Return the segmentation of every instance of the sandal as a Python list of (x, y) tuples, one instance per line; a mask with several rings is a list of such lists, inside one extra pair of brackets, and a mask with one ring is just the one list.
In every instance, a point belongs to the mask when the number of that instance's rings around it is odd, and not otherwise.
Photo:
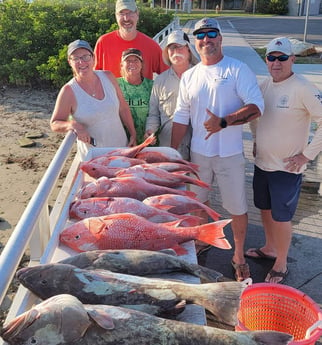
[[(273, 269), (270, 270), (267, 275), (265, 279), (266, 284), (267, 283), (271, 283), (280, 284), (284, 283), (285, 280), (289, 272), (288, 267), (285, 272), (280, 272), (276, 271)], [(282, 279), (281, 280), (273, 282), (270, 281), (272, 280), (270, 279), (278, 277)]]
[(241, 282), (248, 278), (250, 278), (250, 271), (248, 263), (243, 264), (239, 264), (235, 263), (232, 259), (231, 263), (234, 270), (235, 277), (236, 281)]
[(275, 261), (276, 259), (276, 257), (269, 255), (265, 254), (260, 248), (251, 248), (247, 250), (244, 255), (246, 257), (254, 259), (263, 259)]

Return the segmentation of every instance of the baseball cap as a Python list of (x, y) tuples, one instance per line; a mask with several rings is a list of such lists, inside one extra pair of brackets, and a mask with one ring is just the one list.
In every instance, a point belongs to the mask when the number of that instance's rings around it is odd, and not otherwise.
[(135, 12), (137, 11), (137, 7), (135, 1), (133, 0), (117, 0), (116, 3), (115, 12), (118, 13), (123, 10), (125, 9), (129, 10), (133, 12)]
[(141, 51), (135, 48), (130, 48), (128, 49), (127, 49), (122, 52), (122, 56), (121, 60), (122, 62), (126, 60), (129, 56), (135, 56), (141, 60), (142, 62), (143, 60), (143, 59)]
[(267, 55), (271, 53), (272, 52), (280, 52), (287, 55), (293, 55), (293, 52), (292, 45), (289, 39), (285, 37), (278, 37), (269, 42), (268, 46), (267, 44), (266, 55)]
[(69, 56), (76, 50), (80, 48), (82, 48), (86, 49), (92, 53), (93, 53), (93, 50), (88, 42), (80, 39), (78, 39), (72, 42), (68, 45), (67, 54)]
[(220, 32), (220, 26), (218, 22), (218, 21), (213, 18), (204, 18), (200, 20), (195, 24), (194, 32), (193, 30), (193, 35), (196, 35), (198, 32), (203, 30), (204, 29), (214, 29)]
[(170, 66), (170, 62), (168, 54), (168, 46), (175, 43), (183, 46), (187, 44), (189, 48), (191, 53), (191, 63), (194, 65), (198, 63), (200, 59), (198, 54), (195, 49), (193, 45), (191, 45), (188, 35), (183, 31), (181, 30), (174, 30), (167, 38), (166, 44), (162, 52), (163, 59), (166, 64)]

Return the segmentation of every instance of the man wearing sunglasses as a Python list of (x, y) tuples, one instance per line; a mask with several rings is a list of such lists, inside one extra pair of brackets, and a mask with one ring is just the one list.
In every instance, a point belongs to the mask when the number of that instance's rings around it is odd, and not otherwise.
[[(213, 185), (215, 177), (220, 191), (223, 207), (231, 214), (233, 235), (235, 244), (235, 251), (231, 262), (235, 273), (236, 280), (242, 281), (250, 276), (249, 267), (244, 258), (244, 245), (248, 223), (246, 195), (245, 190), (245, 166), (242, 136), (243, 125), (261, 115), (264, 107), (264, 102), (255, 75), (245, 63), (222, 54), (222, 37), (219, 24), (214, 18), (204, 18), (196, 23), (193, 33), (195, 37), (195, 46), (201, 58), (201, 62), (184, 73), (181, 80), (176, 110), (174, 115), (171, 146), (177, 149), (190, 122), (193, 129), (191, 144), (191, 161), (199, 165), (200, 178), (206, 182)], [(190, 189), (196, 193), (199, 200), (209, 206), (209, 190), (194, 187)], [(208, 222), (208, 216), (203, 212), (198, 212), (205, 222)]]
[[(287, 258), (292, 236), (292, 226), (291, 221), (297, 207), (301, 186), (302, 174), (306, 167), (307, 162), (314, 159), (322, 149), (322, 94), (314, 85), (292, 71), (295, 57), (292, 51), (292, 43), (285, 37), (274, 38), (268, 45), (266, 52), (266, 62), (270, 75), (261, 85), (265, 103), (265, 110), (262, 116), (250, 125), (255, 135), (254, 153), (255, 157), (255, 167), (253, 185), (255, 206), (260, 209), (266, 239), (266, 243), (260, 248), (250, 248), (244, 255), (256, 259), (269, 259), (275, 262), (267, 275), (265, 281), (271, 283), (283, 283), (288, 273)], [(319, 124), (313, 139), (309, 144), (309, 135), (311, 120)]]

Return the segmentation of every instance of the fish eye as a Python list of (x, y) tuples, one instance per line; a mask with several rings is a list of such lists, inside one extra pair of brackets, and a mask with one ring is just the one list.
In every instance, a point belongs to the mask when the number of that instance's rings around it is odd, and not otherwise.
[(37, 344), (38, 342), (36, 338), (35, 337), (31, 337), (28, 342), (28, 344)]
[(47, 280), (43, 279), (40, 281), (41, 285), (47, 285)]
[(77, 240), (78, 240), (82, 237), (80, 235), (76, 235), (75, 238)]

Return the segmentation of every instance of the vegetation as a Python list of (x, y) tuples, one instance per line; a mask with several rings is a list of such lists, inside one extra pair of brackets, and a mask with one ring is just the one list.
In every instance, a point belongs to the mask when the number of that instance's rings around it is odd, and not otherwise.
[[(67, 0), (35, 0), (31, 3), (24, 0), (6, 0), (0, 3), (0, 85), (43, 86), (61, 87), (71, 76), (71, 71), (66, 59), (67, 45), (72, 41), (79, 38), (86, 40), (94, 47), (99, 36), (116, 28), (114, 9), (114, 2), (108, 2), (101, 0), (86, 1), (82, 0), (75, 1)], [(173, 18), (173, 13), (167, 13), (161, 8), (153, 9), (140, 5), (140, 21), (138, 25), (139, 30), (152, 37), (164, 27), (170, 23)]]

